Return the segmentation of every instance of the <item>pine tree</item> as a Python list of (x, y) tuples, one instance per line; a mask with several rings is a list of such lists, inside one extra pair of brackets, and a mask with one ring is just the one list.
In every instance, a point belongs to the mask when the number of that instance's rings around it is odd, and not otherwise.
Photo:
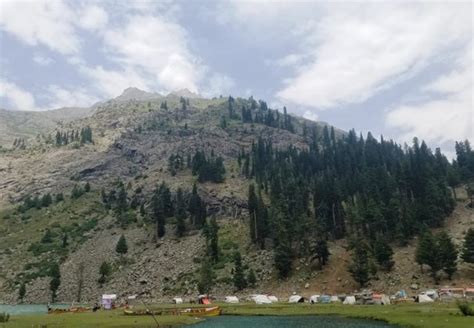
[(212, 216), (210, 221), (209, 228), (209, 247), (208, 254), (210, 258), (210, 260), (214, 262), (216, 264), (219, 258), (219, 254), (218, 235), (219, 227), (215, 216)]
[(206, 258), (202, 260), (200, 272), (198, 284), (198, 290), (200, 294), (209, 294), (212, 288), (214, 281), (215, 276), (213, 270), (212, 266), (208, 258)]
[(464, 262), (469, 263), (474, 263), (474, 229), (470, 228), (467, 232), (465, 237), (464, 240), (462, 251), (462, 255), (461, 256)]
[(251, 268), (248, 273), (247, 276), (247, 280), (248, 286), (254, 288), (256, 284), (257, 280), (254, 270)]
[(52, 204), (52, 198), (50, 193), (48, 193), (44, 195), (43, 196), (41, 199), (41, 207), (47, 207)]
[(176, 207), (175, 211), (176, 223), (176, 235), (181, 238), (184, 234), (186, 228), (185, 224), (186, 216), (186, 212), (184, 200), (183, 193), (181, 188), (178, 188), (176, 196)]
[(103, 261), (99, 269), (100, 278), (97, 280), (101, 287), (103, 284), (107, 282), (108, 278), (112, 272), (112, 268), (110, 264), (106, 261)]
[(438, 256), (441, 266), (448, 276), (449, 279), (451, 279), (453, 274), (457, 271), (457, 262), (458, 252), (456, 247), (447, 233), (445, 231), (438, 233), (437, 239), (439, 255)]
[(420, 269), (423, 274), (423, 265), (428, 264), (433, 262), (432, 258), (436, 249), (436, 244), (432, 235), (430, 231), (427, 231), (420, 235), (418, 242), (416, 250), (415, 257), (416, 262), (420, 265)]
[(26, 294), (26, 287), (25, 282), (22, 282), (19, 289), (19, 293), (18, 296), (20, 303), (23, 303), (24, 298)]
[(257, 196), (255, 192), (255, 188), (254, 184), (250, 184), (249, 186), (248, 193), (248, 200), (249, 222), (249, 228), (251, 240), (255, 243), (256, 243), (257, 239), (257, 215), (258, 201)]
[(69, 246), (68, 240), (68, 236), (67, 232), (65, 232), (62, 239), (62, 248), (67, 248), (68, 244)]
[(90, 191), (91, 189), (89, 182), (86, 182), (85, 187), (84, 185), (84, 190), (86, 193)]
[(376, 239), (374, 246), (374, 256), (378, 264), (383, 267), (386, 271), (390, 271), (393, 267), (394, 263), (392, 259), (393, 254), (393, 250), (392, 249), (388, 243), (383, 237), (380, 237)]
[(242, 265), (242, 260), (241, 255), (239, 251), (236, 251), (234, 255), (234, 263), (233, 278), (233, 282), (236, 289), (240, 291), (247, 287), (247, 283), (245, 278), (244, 271)]
[(127, 192), (123, 183), (120, 181), (118, 185), (118, 188), (117, 197), (115, 201), (115, 212), (117, 216), (119, 216), (127, 211), (128, 207), (127, 198)]
[(115, 249), (117, 253), (121, 256), (122, 256), (128, 252), (128, 247), (125, 236), (122, 234), (117, 243)]
[(53, 303), (55, 302), (57, 295), (57, 291), (61, 283), (61, 277), (59, 265), (56, 262), (51, 268), (50, 272), (49, 274), (51, 278), (50, 283), (50, 289), (52, 293), (52, 298), (51, 298)]
[(57, 193), (55, 197), (55, 202), (58, 203), (62, 201), (64, 201), (64, 196), (62, 192), (58, 193)]
[(42, 238), (41, 241), (41, 243), (45, 244), (48, 243), (52, 243), (53, 241), (53, 235), (50, 229), (46, 229), (45, 233)]
[(349, 267), (349, 271), (354, 279), (361, 287), (365, 286), (369, 279), (369, 264), (367, 247), (363, 241), (360, 240), (355, 243), (355, 248), (354, 246), (353, 253), (352, 262)]
[(319, 264), (319, 267), (323, 267), (327, 262), (329, 258), (330, 253), (328, 247), (327, 242), (324, 238), (319, 238), (314, 245), (312, 251), (313, 255), (313, 259), (317, 259)]
[(290, 246), (285, 242), (280, 242), (276, 247), (274, 252), (274, 256), (275, 266), (278, 272), (279, 278), (284, 278), (288, 277), (291, 271), (292, 257), (292, 251)]

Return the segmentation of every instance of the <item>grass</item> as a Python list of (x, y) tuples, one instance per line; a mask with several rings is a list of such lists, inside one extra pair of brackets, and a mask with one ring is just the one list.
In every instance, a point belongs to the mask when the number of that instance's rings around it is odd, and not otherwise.
[[(124, 316), (121, 310), (114, 310), (112, 311), (100, 311), (95, 313), (61, 314), (12, 316), (7, 324), (0, 324), (0, 328), (18, 328), (22, 327), (37, 328), (41, 327), (54, 328), (60, 327), (77, 328), (93, 328), (97, 327), (112, 328), (132, 327), (143, 328), (155, 328), (156, 326), (152, 316)], [(161, 327), (177, 326), (182, 325), (195, 323), (199, 321), (195, 318), (184, 316), (165, 316), (156, 316), (158, 322)]]
[[(454, 303), (450, 304), (409, 304), (385, 306), (369, 306), (333, 304), (319, 304), (315, 305), (305, 304), (286, 304), (258, 305), (247, 303), (240, 304), (219, 304), (223, 309), (224, 315), (336, 315), (351, 318), (381, 320), (391, 324), (407, 327), (444, 327), (457, 328), (472, 327), (472, 318), (462, 316)], [(69, 327), (73, 328), (90, 327), (118, 328), (123, 327), (157, 327), (151, 316), (123, 316), (121, 310), (101, 311), (95, 313), (63, 314), (49, 315), (13, 316), (7, 324), (0, 325), (1, 328), (20, 327), (39, 327), (44, 324), (47, 328), (55, 327)], [(198, 319), (185, 316), (169, 316), (165, 315), (156, 317), (161, 327), (185, 325), (198, 322)], [(173, 305), (156, 305), (150, 308), (159, 308), (174, 307)], [(177, 307), (190, 307), (187, 303)]]

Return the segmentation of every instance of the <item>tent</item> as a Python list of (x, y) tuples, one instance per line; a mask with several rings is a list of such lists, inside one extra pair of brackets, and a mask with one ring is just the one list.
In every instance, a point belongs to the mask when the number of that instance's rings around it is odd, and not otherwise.
[(332, 296), (331, 295), (330, 301), (331, 303), (340, 302), (340, 298), (339, 300), (338, 296), (334, 296), (336, 295)]
[(102, 295), (101, 304), (105, 310), (109, 310), (115, 307), (114, 301), (117, 299), (117, 295), (115, 294), (104, 294)]
[(272, 302), (267, 295), (252, 295), (251, 298), (256, 304), (271, 304)]
[(183, 303), (183, 299), (178, 297), (174, 298), (173, 299), (173, 303), (176, 304), (181, 304)]
[(302, 296), (298, 295), (293, 295), (289, 297), (289, 303), (302, 303), (304, 302), (304, 298)]
[(275, 296), (274, 295), (270, 295), (269, 297), (268, 295), (268, 299), (272, 302), (278, 302), (278, 298)]
[(310, 303), (313, 304), (318, 303), (320, 296), (321, 295), (312, 295), (309, 300)]
[(417, 297), (417, 301), (420, 303), (431, 303), (435, 301), (430, 297), (428, 295), (420, 294)]
[(436, 290), (430, 289), (431, 290), (427, 290), (421, 293), (420, 294), (428, 296), (432, 299), (435, 300), (439, 298), (438, 292)]
[(331, 296), (327, 295), (321, 295), (318, 300), (321, 304), (322, 303), (326, 304), (331, 302)]
[(239, 301), (237, 297), (235, 296), (226, 296), (224, 301), (226, 302), (224, 303), (239, 303)]
[(352, 305), (356, 303), (356, 300), (354, 296), (347, 296), (344, 301), (343, 304), (348, 305)]

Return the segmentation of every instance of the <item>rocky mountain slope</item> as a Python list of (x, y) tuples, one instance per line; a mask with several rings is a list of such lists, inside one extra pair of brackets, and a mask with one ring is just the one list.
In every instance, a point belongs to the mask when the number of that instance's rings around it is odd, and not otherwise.
[[(101, 190), (111, 191), (119, 178), (123, 182), (130, 198), (149, 200), (158, 183), (165, 181), (173, 192), (181, 187), (188, 195), (197, 179), (188, 168), (180, 170), (173, 176), (168, 168), (170, 155), (181, 154), (183, 158), (200, 150), (223, 157), (226, 174), (224, 183), (203, 182), (198, 184), (198, 192), (207, 205), (208, 215), (216, 215), (220, 226), (219, 237), (221, 260), (216, 267), (217, 277), (213, 292), (220, 296), (234, 291), (230, 281), (233, 253), (237, 248), (243, 253), (245, 266), (255, 270), (258, 284), (242, 293), (267, 292), (283, 296), (294, 291), (308, 294), (314, 292), (350, 292), (357, 287), (346, 270), (349, 256), (346, 240), (330, 241), (330, 262), (323, 270), (317, 270), (313, 262), (299, 258), (293, 275), (283, 282), (278, 279), (273, 264), (273, 249), (258, 250), (250, 241), (248, 226), (247, 195), (249, 180), (242, 175), (238, 162), (241, 149), (249, 150), (259, 137), (272, 141), (275, 148), (284, 149), (291, 145), (300, 149), (308, 148), (305, 130), (312, 127), (321, 130), (325, 123), (293, 118), (294, 132), (264, 124), (242, 123), (239, 119), (223, 121), (223, 114), (228, 112), (228, 98), (205, 99), (184, 90), (164, 96), (129, 88), (119, 97), (87, 109), (60, 110), (49, 113), (33, 113), (0, 111), (0, 142), (4, 147), (0, 159), (0, 302), (16, 302), (21, 282), (26, 282), (25, 302), (47, 302), (50, 298), (48, 273), (52, 262), (60, 262), (61, 282), (57, 295), (60, 301), (95, 301), (100, 293), (113, 292), (123, 296), (137, 294), (156, 300), (169, 300), (173, 295), (190, 297), (197, 293), (198, 272), (205, 247), (205, 239), (200, 231), (189, 229), (183, 238), (174, 237), (174, 220), (167, 222), (167, 234), (157, 242), (154, 237), (155, 229), (146, 214), (138, 210), (130, 211), (132, 222), (125, 228), (118, 224), (114, 211), (107, 209), (101, 200)], [(429, 279), (418, 275), (418, 268), (413, 264), (414, 240), (407, 247), (397, 248), (395, 255), (396, 266), (392, 273), (381, 275), (370, 283), (379, 290), (392, 291), (408, 284), (430, 285)], [(457, 240), (473, 222), (472, 211), (464, 207), (465, 198), (460, 197), (458, 207), (447, 223)], [(44, 207), (19, 211), (18, 207), (27, 196), (63, 193), (66, 199)], [(55, 144), (55, 135), (80, 130), (89, 126), (93, 134), (93, 143), (80, 143), (76, 140), (60, 146)], [(98, 284), (100, 264), (105, 260), (112, 264), (112, 273), (105, 285)], [(115, 252), (116, 243), (122, 234), (127, 238), (129, 250), (124, 258)], [(471, 272), (464, 267), (454, 277), (454, 282), (461, 284), (469, 282)], [(87, 182), (92, 189), (76, 198), (70, 196), (75, 187), (83, 187)], [(26, 147), (11, 147), (13, 137), (26, 138)], [(52, 232), (53, 242), (46, 245), (41, 241), (47, 231)], [(237, 98), (235, 108), (248, 104), (248, 100)], [(66, 244), (62, 239), (65, 232), (69, 236)], [(336, 129), (339, 138), (345, 133)]]

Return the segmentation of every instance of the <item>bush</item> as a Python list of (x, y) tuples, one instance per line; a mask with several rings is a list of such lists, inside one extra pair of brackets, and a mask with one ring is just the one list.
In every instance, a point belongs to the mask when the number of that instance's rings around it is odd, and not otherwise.
[(474, 316), (474, 309), (471, 308), (469, 304), (470, 303), (464, 302), (458, 302), (457, 305), (459, 309), (464, 316)]
[(5, 323), (9, 321), (10, 317), (11, 316), (7, 313), (0, 313), (0, 323)]

